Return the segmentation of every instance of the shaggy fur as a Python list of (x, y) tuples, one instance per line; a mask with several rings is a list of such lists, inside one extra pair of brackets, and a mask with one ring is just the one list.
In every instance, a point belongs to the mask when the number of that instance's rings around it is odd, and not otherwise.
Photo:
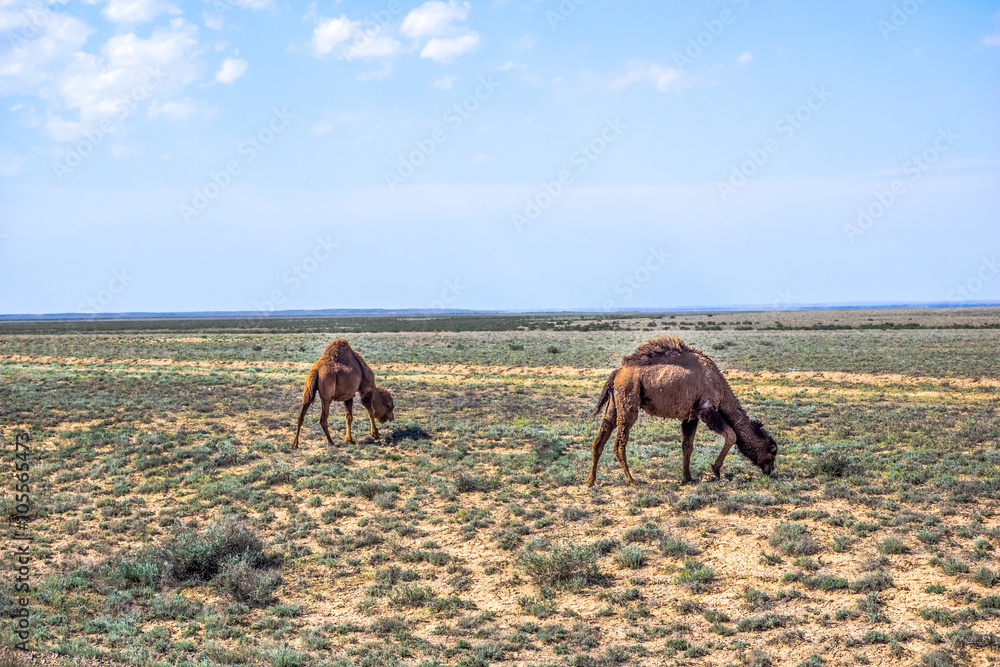
[(380, 437), (375, 422), (384, 423), (393, 420), (394, 403), (390, 394), (386, 389), (376, 386), (373, 372), (360, 354), (353, 350), (345, 339), (338, 339), (331, 343), (307, 375), (293, 448), (298, 448), (300, 431), (306, 413), (318, 392), (322, 408), (320, 423), (330, 445), (334, 444), (328, 428), (329, 405), (334, 401), (343, 402), (345, 407), (346, 440), (349, 444), (354, 442), (351, 430), (353, 418), (352, 407), (355, 394), (359, 394), (370, 419), (372, 437), (378, 441)]
[(640, 409), (654, 416), (680, 419), (682, 423), (683, 445), (683, 480), (691, 482), (690, 461), (698, 420), (725, 438), (725, 446), (712, 467), (714, 474), (719, 478), (724, 460), (733, 445), (767, 474), (773, 472), (778, 446), (759, 421), (749, 419), (717, 366), (706, 354), (685, 344), (678, 337), (670, 336), (652, 339), (640, 345), (634, 353), (623, 357), (622, 365), (612, 373), (604, 385), (595, 414), (607, 405), (600, 430), (593, 444), (593, 462), (587, 485), (595, 484), (598, 461), (612, 432), (618, 430), (614, 451), (628, 482), (635, 485), (626, 460), (626, 448), (630, 429), (636, 420)]

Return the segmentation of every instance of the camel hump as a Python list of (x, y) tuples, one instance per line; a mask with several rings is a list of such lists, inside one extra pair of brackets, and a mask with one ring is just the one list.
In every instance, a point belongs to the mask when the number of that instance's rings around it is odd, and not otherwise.
[(664, 336), (651, 339), (639, 346), (633, 354), (623, 357), (623, 365), (634, 366), (643, 366), (669, 362), (673, 358), (688, 353), (698, 353), (699, 351), (688, 346), (678, 336)]
[(331, 342), (323, 353), (323, 357), (331, 361), (340, 361), (342, 362), (355, 356), (356, 355), (346, 339), (341, 338)]

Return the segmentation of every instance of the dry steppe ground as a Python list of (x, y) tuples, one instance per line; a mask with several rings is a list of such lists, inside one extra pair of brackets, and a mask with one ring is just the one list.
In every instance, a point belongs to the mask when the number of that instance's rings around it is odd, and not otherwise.
[[(1000, 450), (1000, 310), (965, 309), (480, 317), (254, 322), (37, 323), (0, 325), (0, 417), (5, 445), (0, 512), (15, 515), (13, 438), (20, 431), (31, 435), (32, 548), (31, 644), (53, 664), (81, 657), (131, 664), (260, 665), (710, 665), (1000, 665)], [(601, 384), (623, 356), (645, 338), (672, 333), (712, 354), (745, 405), (779, 440), (778, 468), (770, 479), (733, 451), (718, 482), (709, 471), (721, 441), (702, 426), (692, 461), (696, 484), (680, 485), (680, 423), (641, 416), (628, 447), (634, 474), (647, 485), (627, 487), (609, 446), (595, 488), (583, 486), (598, 420), (592, 413)], [(342, 334), (363, 354), (396, 399), (396, 421), (382, 426), (382, 442), (369, 438), (364, 411), (356, 405), (355, 444), (326, 445), (318, 424), (318, 401), (307, 418), (301, 450), (289, 449), (305, 374), (327, 343)], [(0, 576), (1, 645), (12, 646), (13, 559), (8, 552)], [(344, 417), (336, 404), (330, 426), (342, 438)]]

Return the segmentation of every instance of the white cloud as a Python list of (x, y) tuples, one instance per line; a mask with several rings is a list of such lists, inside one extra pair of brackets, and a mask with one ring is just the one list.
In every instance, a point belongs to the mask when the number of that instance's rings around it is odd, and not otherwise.
[(749, 62), (753, 58), (753, 54), (749, 51), (745, 51), (738, 56), (738, 60), (739, 64), (744, 65)]
[(168, 13), (175, 16), (180, 14), (180, 10), (175, 6), (160, 0), (109, 0), (102, 11), (103, 15), (109, 20), (115, 23), (132, 24), (145, 23), (164, 13)]
[(512, 61), (508, 60), (500, 68), (501, 71), (505, 71), (517, 69), (527, 69), (528, 65), (526, 64), (517, 64)]
[[(30, 40), (18, 39), (18, 32), (10, 32), (11, 48), (0, 55), (0, 95), (35, 93), (50, 86), (55, 75), (76, 52), (84, 47), (88, 38), (95, 31), (78, 19), (55, 13), (49, 13), (45, 24), (39, 28), (41, 34)], [(5, 24), (17, 25), (15, 15), (2, 12)]]
[(226, 58), (223, 62), (219, 70), (215, 75), (214, 81), (224, 84), (231, 84), (241, 77), (245, 72), (248, 66), (247, 62), (241, 59), (235, 58)]
[(352, 21), (343, 16), (337, 18), (321, 19), (314, 30), (312, 39), (309, 45), (314, 55), (320, 57), (330, 54), (334, 48), (350, 39), (360, 25), (360, 21)]
[(432, 38), (420, 52), (421, 58), (428, 58), (435, 61), (444, 63), (449, 62), (455, 57), (475, 50), (479, 43), (479, 34), (474, 31), (455, 38)]
[[(155, 91), (158, 97), (165, 95), (170, 89), (184, 86), (195, 80), (202, 69), (192, 58), (198, 45), (198, 29), (182, 19), (173, 19), (169, 26), (155, 28), (148, 39), (142, 39), (132, 32), (114, 36), (101, 48), (101, 56), (78, 53), (58, 81), (59, 92), (66, 107), (80, 109), (81, 122), (92, 125), (101, 119), (115, 114), (126, 97), (138, 104), (151, 96)], [(140, 86), (146, 90), (135, 91)]]
[(343, 15), (338, 18), (321, 18), (314, 30), (312, 39), (308, 46), (314, 56), (323, 57), (332, 53), (336, 50), (335, 57), (344, 60), (352, 60), (360, 58), (385, 57), (393, 57), (400, 53), (401, 45), (397, 40), (385, 35), (378, 34), (368, 35), (362, 29), (360, 21), (352, 21)]
[(382, 35), (369, 36), (360, 31), (349, 46), (344, 48), (342, 58), (346, 60), (353, 60), (359, 58), (386, 57), (393, 57), (401, 53), (401, 46), (398, 41), (390, 37)]
[(682, 73), (680, 69), (653, 64), (647, 64), (634, 61), (629, 64), (629, 68), (627, 72), (611, 81), (610, 88), (615, 91), (621, 91), (635, 83), (644, 82), (648, 83), (661, 92), (665, 92), (669, 89), (679, 87), (682, 80)]
[[(92, 30), (77, 20), (54, 13), (43, 34), (28, 43), (20, 44), (0, 58), (0, 94), (33, 94), (48, 102), (48, 108), (43, 115), (45, 132), (58, 141), (70, 141), (107, 118), (124, 118), (154, 96), (162, 100), (168, 99), (199, 75), (201, 67), (197, 60), (198, 28), (179, 19), (173, 19), (168, 26), (157, 26), (145, 40), (130, 32), (112, 36), (100, 49), (100, 54), (88, 53), (81, 50)], [(77, 118), (65, 117), (67, 109), (76, 111)]]
[(152, 119), (157, 117), (164, 116), (171, 120), (175, 120), (186, 117), (196, 112), (199, 107), (198, 103), (186, 96), (183, 100), (177, 101), (171, 101), (160, 104), (154, 100), (150, 105), (148, 111), (148, 117)]
[(457, 76), (451, 75), (440, 78), (433, 82), (432, 86), (439, 89), (447, 90), (452, 88), (454, 83), (457, 79)]
[(453, 31), (452, 21), (459, 22), (466, 20), (470, 10), (470, 6), (468, 2), (459, 3), (452, 0), (446, 3), (438, 0), (432, 0), (411, 11), (405, 18), (400, 29), (400, 33), (409, 38), (417, 40), (427, 37), (432, 37), (446, 35)]
[(1000, 46), (1000, 31), (991, 35), (984, 37), (982, 41), (983, 45), (989, 47), (995, 47)]

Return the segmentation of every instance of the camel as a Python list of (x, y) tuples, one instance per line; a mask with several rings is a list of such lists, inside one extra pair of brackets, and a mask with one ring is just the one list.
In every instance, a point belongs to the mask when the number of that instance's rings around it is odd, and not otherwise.
[(328, 426), (329, 409), (332, 401), (344, 402), (346, 425), (346, 443), (354, 443), (351, 429), (353, 420), (352, 408), (355, 394), (359, 393), (370, 420), (371, 436), (376, 440), (381, 439), (376, 424), (393, 421), (394, 402), (390, 394), (385, 388), (375, 386), (374, 374), (362, 356), (351, 348), (347, 340), (339, 339), (331, 343), (309, 372), (305, 384), (296, 433), (292, 448), (298, 448), (300, 431), (307, 411), (318, 392), (322, 407), (320, 423), (330, 445), (334, 445)]
[(600, 430), (593, 443), (593, 463), (587, 482), (589, 487), (595, 483), (599, 458), (613, 430), (618, 429), (614, 452), (630, 485), (640, 484), (631, 475), (626, 458), (626, 448), (630, 430), (637, 419), (639, 408), (653, 416), (682, 420), (683, 482), (691, 482), (690, 461), (699, 418), (711, 430), (725, 438), (725, 445), (711, 468), (718, 479), (724, 460), (733, 445), (768, 476), (773, 472), (778, 446), (760, 422), (749, 418), (715, 363), (701, 351), (687, 346), (677, 336), (665, 336), (652, 339), (639, 346), (633, 354), (623, 357), (621, 366), (611, 373), (603, 388), (595, 415), (607, 404)]

